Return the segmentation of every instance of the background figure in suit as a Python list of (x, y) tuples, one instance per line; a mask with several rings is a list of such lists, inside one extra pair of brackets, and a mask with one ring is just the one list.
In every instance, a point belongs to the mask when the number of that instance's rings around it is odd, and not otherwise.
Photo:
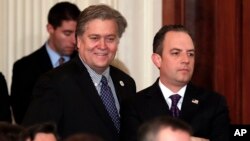
[(60, 2), (53, 6), (50, 10), (48, 15), (48, 19), (47, 30), (49, 34), (49, 37), (46, 43), (39, 49), (33, 53), (15, 62), (13, 67), (13, 71), (11, 91), (11, 100), (12, 108), (14, 116), (16, 123), (20, 124), (21, 123), (29, 105), (31, 100), (32, 91), (37, 80), (42, 74), (58, 66), (59, 64), (59, 58), (63, 57), (65, 62), (67, 61), (75, 55), (76, 55), (75, 48), (76, 41), (75, 37), (76, 21), (80, 13), (80, 11), (76, 5), (68, 2)]
[[(134, 80), (129, 76), (120, 70), (110, 65), (116, 54), (118, 47), (119, 41), (127, 25), (125, 18), (116, 10), (106, 5), (93, 5), (88, 7), (83, 11), (81, 13), (77, 23), (76, 33), (79, 56), (59, 67), (58, 67), (40, 78), (34, 89), (34, 99), (31, 104), (24, 119), (24, 125), (28, 125), (45, 121), (54, 121), (57, 125), (59, 134), (64, 138), (73, 134), (83, 132), (97, 135), (107, 141), (119, 141), (119, 124), (120, 120), (119, 111), (124, 100), (130, 97), (136, 93), (136, 88)], [(111, 99), (106, 100), (107, 97)]]
[[(160, 76), (153, 85), (141, 91), (131, 100), (126, 104), (121, 112), (122, 127), (124, 127), (121, 132), (122, 138), (127, 141), (134, 141), (138, 127), (144, 122), (158, 116), (169, 115), (179, 118), (190, 124), (194, 132), (193, 136), (209, 139), (212, 141), (227, 141), (229, 134), (229, 111), (224, 97), (214, 92), (205, 90), (197, 87), (190, 83), (194, 68), (195, 60), (195, 49), (193, 41), (188, 31), (181, 25), (171, 25), (167, 26), (163, 26), (154, 37), (152, 60), (155, 65), (159, 68)], [(171, 100), (174, 95), (175, 99)]]
[(177, 118), (175, 118), (168, 116), (160, 116), (144, 123), (139, 127), (138, 134), (138, 141), (191, 141), (192, 130), (190, 126), (181, 120)]
[(2, 73), (0, 71), (0, 121), (4, 121), (12, 123), (11, 122), (11, 118), (10, 105), (10, 101), (8, 91), (7, 84), (5, 79)]

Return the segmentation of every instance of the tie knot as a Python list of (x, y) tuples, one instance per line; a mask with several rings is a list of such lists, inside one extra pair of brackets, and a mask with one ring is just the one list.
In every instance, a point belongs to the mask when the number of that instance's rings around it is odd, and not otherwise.
[(65, 59), (62, 57), (60, 57), (59, 60), (59, 65), (62, 65), (64, 63)]
[(173, 106), (174, 105), (178, 105), (177, 104), (181, 97), (179, 94), (174, 94), (169, 97), (172, 101)]
[(107, 85), (108, 84), (107, 79), (105, 76), (102, 76), (101, 82), (103, 85)]

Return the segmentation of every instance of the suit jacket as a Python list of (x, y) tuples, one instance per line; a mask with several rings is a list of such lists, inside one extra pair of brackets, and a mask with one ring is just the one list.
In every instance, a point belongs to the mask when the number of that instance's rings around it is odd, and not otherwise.
[(4, 77), (1, 72), (0, 74), (0, 121), (4, 121), (11, 122), (11, 116), (10, 107), (10, 103), (8, 91), (7, 85)]
[[(115, 127), (112, 121), (107, 112), (87, 70), (81, 61), (79, 57), (77, 57), (69, 62), (57, 68), (43, 76), (38, 82), (34, 90), (34, 99), (29, 108), (24, 120), (24, 125), (30, 125), (36, 123), (51, 121), (56, 123), (58, 127), (58, 131), (60, 135), (64, 138), (70, 135), (81, 132), (89, 133), (98, 135), (107, 141), (117, 141), (119, 140), (117, 132)], [(111, 66), (110, 71), (110, 75), (114, 84), (115, 89), (120, 105), (122, 105), (122, 102), (136, 93), (135, 83), (133, 79), (129, 76), (123, 72), (116, 68)]]
[[(31, 54), (27, 56), (22, 58), (14, 63), (13, 68), (13, 72), (11, 90), (11, 102), (13, 113), (16, 123), (20, 124), (21, 123), (29, 105), (31, 100), (32, 94), (33, 89), (36, 82), (41, 75), (50, 70), (54, 68), (53, 67), (49, 56), (46, 49), (45, 45), (44, 45), (36, 51)], [(71, 56), (73, 57), (76, 53), (75, 53)]]
[[(191, 125), (193, 132), (193, 136), (201, 137), (210, 139), (210, 141), (227, 141), (229, 136), (229, 123), (230, 125), (228, 108), (225, 101), (224, 97), (216, 93), (212, 92), (196, 87), (189, 82), (186, 89), (179, 118)], [(142, 123), (158, 116), (171, 116), (171, 112), (167, 103), (163, 96), (157, 80), (153, 85), (141, 91), (124, 105), (121, 114), (122, 119), (121, 120), (121, 138), (125, 141), (135, 141), (136, 139), (137, 130)]]

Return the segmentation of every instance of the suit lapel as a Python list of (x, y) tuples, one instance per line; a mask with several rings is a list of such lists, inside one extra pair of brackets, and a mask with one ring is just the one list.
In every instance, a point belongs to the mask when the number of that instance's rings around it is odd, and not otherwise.
[(115, 89), (115, 91), (119, 102), (120, 104), (122, 100), (124, 95), (126, 95), (126, 90), (123, 89), (126, 87), (124, 82), (126, 82), (121, 78), (119, 77), (121, 76), (114, 71), (112, 66), (110, 66), (110, 75), (112, 79)]
[(159, 78), (152, 86), (152, 88), (150, 92), (146, 94), (149, 100), (148, 106), (149, 105), (147, 108), (148, 108), (151, 114), (149, 115), (155, 115), (159, 116), (164, 115), (171, 115), (168, 104), (167, 103), (159, 86)]
[(46, 49), (45, 45), (43, 45), (39, 50), (39, 54), (37, 59), (38, 59), (39, 66), (41, 67), (42, 72), (46, 72), (51, 69), (53, 68), (52, 64)]
[[(158, 84), (159, 80), (159, 78), (150, 88), (150, 90), (146, 93), (145, 98), (148, 103), (145, 103), (145, 108), (146, 108), (148, 112), (147, 111), (149, 117), (146, 118), (150, 118), (164, 115), (171, 115), (171, 110), (170, 112), (169, 107)], [(182, 120), (190, 122), (196, 113), (199, 106), (202, 101), (201, 95), (198, 93), (200, 92), (197, 88), (190, 84), (188, 84), (184, 97), (181, 110), (180, 117)]]
[(192, 84), (188, 84), (187, 87), (184, 97), (182, 106), (181, 111), (181, 113), (180, 118), (185, 120), (186, 121), (190, 122), (197, 112), (198, 107), (199, 107), (201, 100), (200, 95), (198, 89), (195, 88)]
[(85, 94), (89, 99), (93, 105), (93, 106), (96, 110), (99, 115), (99, 116), (107, 126), (105, 127), (111, 128), (109, 129), (114, 130), (114, 134), (116, 131), (116, 129), (108, 113), (105, 108), (104, 104), (103, 104), (101, 99), (96, 89), (88, 72), (84, 65), (82, 63), (79, 57), (75, 57), (77, 58), (73, 59), (79, 67), (79, 71), (80, 71), (78, 75), (76, 75), (76, 78), (75, 78), (80, 88), (81, 88), (82, 94)]

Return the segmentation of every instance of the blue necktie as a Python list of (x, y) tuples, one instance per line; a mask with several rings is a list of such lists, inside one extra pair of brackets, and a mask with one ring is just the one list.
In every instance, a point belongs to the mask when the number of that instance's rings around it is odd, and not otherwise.
[(100, 92), (100, 96), (104, 105), (105, 105), (107, 112), (108, 110), (109, 115), (111, 118), (119, 134), (120, 126), (120, 121), (118, 111), (115, 105), (115, 101), (110, 87), (108, 85), (107, 78), (104, 76), (102, 76), (101, 83), (102, 83)]
[(180, 101), (181, 96), (178, 94), (173, 94), (175, 95), (171, 95), (170, 98), (172, 101), (171, 107), (170, 110), (172, 112), (172, 116), (175, 117), (179, 117), (180, 111), (178, 107), (177, 106), (179, 99)]

